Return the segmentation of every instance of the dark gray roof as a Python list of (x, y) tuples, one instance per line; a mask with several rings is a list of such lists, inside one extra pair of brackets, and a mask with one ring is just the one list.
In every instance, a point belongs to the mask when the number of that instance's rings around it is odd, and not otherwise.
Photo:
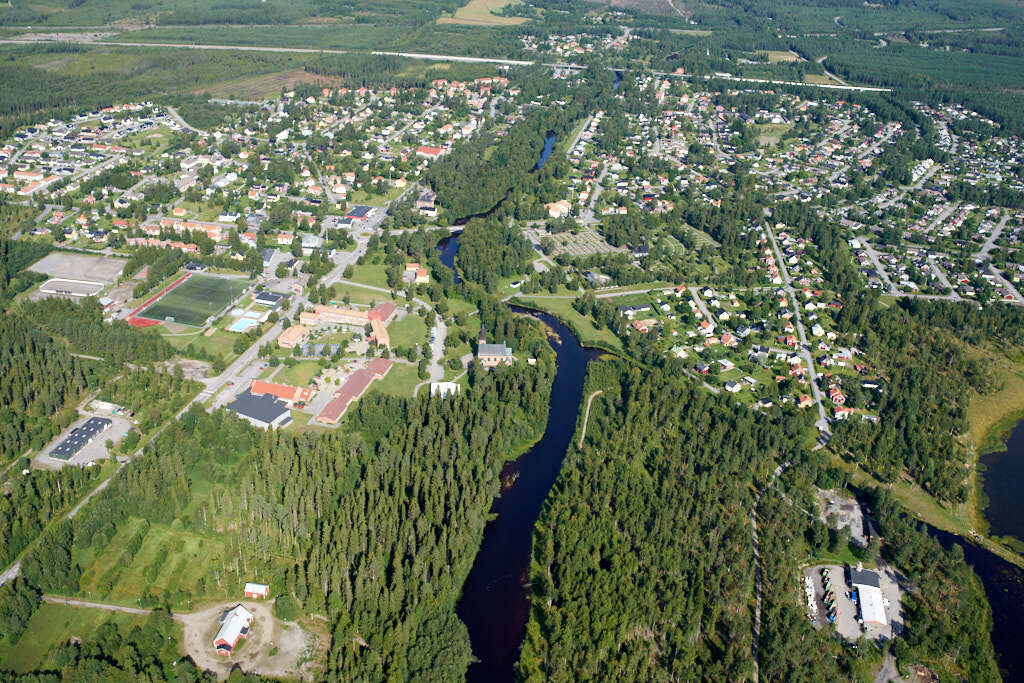
[(255, 303), (267, 305), (273, 305), (279, 303), (284, 297), (280, 294), (265, 291), (261, 291), (256, 294), (253, 299)]
[(112, 420), (106, 418), (92, 417), (79, 427), (72, 429), (68, 436), (51, 451), (50, 457), (66, 460), (70, 459), (97, 435), (106, 429), (112, 424)]
[(289, 412), (288, 404), (269, 394), (264, 394), (256, 397), (247, 390), (238, 395), (234, 401), (228, 405), (228, 409), (256, 421), (269, 425), (273, 423), (283, 414)]
[(347, 211), (347, 217), (364, 218), (372, 211), (373, 207), (361, 205), (356, 205)]
[(850, 568), (850, 580), (851, 584), (869, 586), (877, 588), (880, 588), (879, 580), (877, 575), (875, 572), (864, 570), (858, 570), (854, 568)]
[(512, 356), (512, 350), (504, 344), (491, 344), (485, 343), (479, 345), (478, 355), (497, 356)]

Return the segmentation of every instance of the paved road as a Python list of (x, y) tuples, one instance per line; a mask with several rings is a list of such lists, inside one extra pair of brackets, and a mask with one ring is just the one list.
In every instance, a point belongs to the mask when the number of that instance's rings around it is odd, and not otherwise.
[(820, 434), (826, 438), (830, 437), (827, 419), (823, 402), (823, 396), (818, 385), (816, 372), (813, 359), (810, 353), (802, 320), (799, 303), (782, 253), (777, 243), (772, 227), (766, 224), (765, 228), (775, 254), (779, 268), (785, 284), (784, 288), (793, 307), (795, 323), (801, 346), (800, 352), (808, 368), (808, 376), (811, 389), (819, 414), (819, 421), (816, 423)]
[(1004, 211), (1003, 216), (983, 244), (977, 255), (979, 258), (986, 258), (994, 247), (996, 241), (1001, 235), (1007, 222), (1010, 218), (1010, 212)]
[(183, 117), (171, 106), (164, 106), (169, 116), (185, 129), (200, 135), (206, 135), (207, 132), (196, 128), (187, 123)]

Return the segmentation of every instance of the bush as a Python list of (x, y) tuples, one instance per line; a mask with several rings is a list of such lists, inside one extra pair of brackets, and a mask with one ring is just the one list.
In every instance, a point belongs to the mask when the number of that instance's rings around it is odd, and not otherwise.
[(299, 605), (295, 598), (289, 594), (278, 597), (275, 601), (273, 611), (275, 616), (280, 619), (286, 621), (295, 621), (301, 614), (301, 610)]

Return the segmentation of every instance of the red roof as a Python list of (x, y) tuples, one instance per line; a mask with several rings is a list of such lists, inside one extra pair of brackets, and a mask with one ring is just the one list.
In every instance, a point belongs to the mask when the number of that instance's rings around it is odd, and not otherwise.
[(392, 366), (392, 362), (386, 359), (376, 358), (368, 363), (366, 367), (354, 372), (336, 393), (334, 397), (324, 408), (317, 417), (320, 422), (331, 423), (336, 423), (346, 411), (349, 404), (361, 397), (374, 379), (385, 376)]
[(382, 321), (386, 321), (398, 310), (394, 303), (387, 302), (383, 302), (376, 305), (368, 314), (368, 319), (377, 319)]
[(295, 402), (308, 402), (312, 396), (312, 392), (309, 388), (304, 389), (297, 387), (258, 380), (253, 380), (250, 385), (250, 392), (255, 395), (260, 395), (269, 394), (286, 401)]

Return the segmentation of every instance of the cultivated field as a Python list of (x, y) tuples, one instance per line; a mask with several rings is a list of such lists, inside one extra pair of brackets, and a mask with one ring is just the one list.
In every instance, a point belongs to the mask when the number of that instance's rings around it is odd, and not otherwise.
[(142, 311), (137, 314), (138, 317), (161, 321), (170, 319), (174, 322), (197, 327), (203, 325), (208, 317), (218, 313), (245, 290), (247, 283), (241, 280), (199, 275), (193, 275)]
[(453, 17), (443, 17), (436, 20), (441, 24), (454, 24), (483, 26), (488, 25), (500, 26), (515, 25), (526, 23), (529, 19), (522, 17), (508, 17), (498, 16), (496, 12), (518, 0), (470, 0), (466, 5), (457, 9)]
[(342, 83), (342, 79), (316, 75), (301, 69), (294, 69), (270, 74), (249, 76), (224, 81), (196, 90), (196, 94), (205, 93), (218, 98), (252, 101), (260, 101), (279, 97), (282, 91), (292, 90), (298, 83), (320, 83), (329, 87), (337, 86)]
[(758, 53), (767, 56), (768, 60), (771, 64), (786, 62), (799, 62), (804, 60), (799, 55), (791, 51), (785, 50), (765, 50)]

